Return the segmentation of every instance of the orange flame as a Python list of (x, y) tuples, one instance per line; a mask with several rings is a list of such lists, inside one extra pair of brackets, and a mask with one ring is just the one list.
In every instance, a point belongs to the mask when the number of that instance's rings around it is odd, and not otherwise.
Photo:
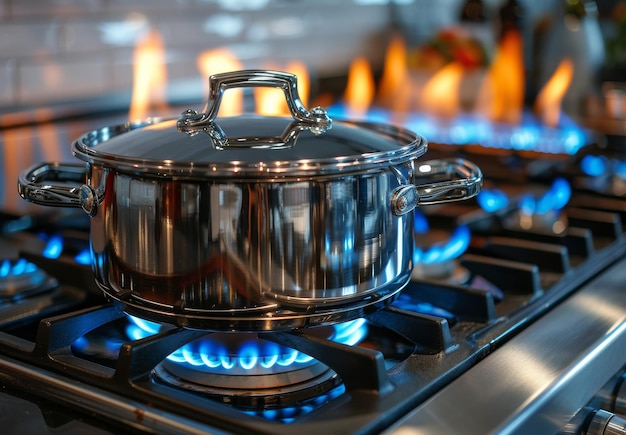
[[(226, 49), (220, 48), (219, 49), (209, 50), (202, 53), (198, 56), (197, 64), (203, 78), (206, 78), (206, 86), (205, 95), (208, 96), (208, 77), (211, 75), (231, 71), (241, 70), (243, 68), (241, 63), (237, 57), (230, 51)], [(233, 116), (242, 113), (243, 109), (243, 90), (239, 89), (233, 89), (224, 93), (220, 105), (219, 116)]]
[(298, 92), (301, 100), (305, 107), (309, 107), (309, 100), (311, 85), (311, 81), (308, 69), (302, 62), (293, 61), (287, 65), (285, 70), (297, 76), (298, 82)]
[[(265, 87), (254, 88), (255, 104), (255, 112), (267, 116), (278, 116), (286, 114), (287, 110), (284, 93), (281, 89)], [(272, 64), (268, 64), (263, 68), (266, 70), (278, 70), (281, 68), (276, 65)]]
[(392, 39), (387, 49), (379, 90), (379, 99), (381, 104), (397, 112), (408, 112), (410, 108), (411, 90), (412, 87), (408, 72), (406, 46), (402, 37), (396, 35)]
[(509, 31), (503, 37), (499, 45), (498, 50), (477, 97), (476, 111), (492, 121), (501, 121), (515, 123), (520, 121), (524, 103), (525, 83), (523, 56), (523, 39), (518, 31)]
[(366, 113), (372, 102), (375, 91), (375, 85), (373, 75), (369, 64), (366, 59), (359, 57), (354, 60), (351, 65), (349, 70), (348, 79), (344, 96), (347, 106), (348, 111), (351, 117), (362, 117)]
[(156, 31), (150, 31), (138, 44), (135, 49), (133, 61), (133, 87), (129, 115), (129, 119), (134, 121), (146, 117), (152, 104), (156, 106), (161, 110), (167, 109), (165, 90), (166, 90), (167, 76), (164, 49), (161, 37)]
[(440, 116), (452, 117), (458, 113), (460, 106), (460, 96), (459, 98), (460, 85), (464, 70), (462, 66), (456, 62), (452, 62), (440, 69), (424, 86), (422, 97), (422, 101), (431, 113)]
[[(255, 89), (256, 112), (263, 115), (269, 116), (290, 115), (284, 92), (281, 89), (260, 87)], [(305, 65), (300, 62), (294, 61), (286, 66), (285, 71), (294, 74), (298, 80), (298, 93), (301, 100), (305, 107), (308, 107), (308, 98), (310, 85), (310, 81), (308, 71)], [(281, 69), (274, 65), (270, 65), (265, 69)]]
[(558, 124), (561, 111), (561, 102), (571, 83), (573, 75), (573, 63), (568, 59), (564, 59), (558, 66), (555, 72), (538, 95), (534, 107), (535, 111), (544, 123), (551, 126), (557, 126)]
[[(32, 132), (21, 129), (7, 129), (3, 134), (2, 138), (4, 143), (2, 149), (4, 159), (3, 175), (5, 179), (17, 180), (19, 173), (19, 168), (23, 168), (32, 163), (33, 153), (33, 137)], [(17, 200), (19, 195), (7, 195), (2, 206), (8, 208), (16, 208), (21, 205)]]

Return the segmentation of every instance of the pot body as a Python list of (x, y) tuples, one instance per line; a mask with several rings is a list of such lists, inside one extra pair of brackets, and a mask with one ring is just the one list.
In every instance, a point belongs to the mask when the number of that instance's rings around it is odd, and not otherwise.
[[(413, 247), (413, 209), (418, 206), (466, 199), (478, 194), (482, 181), (481, 169), (463, 159), (416, 162), (427, 150), (426, 139), (410, 131), (389, 125), (332, 121), (323, 108), (305, 109), (298, 97), (295, 76), (286, 73), (252, 70), (211, 76), (208, 104), (204, 113), (187, 110), (176, 120), (150, 120), (90, 131), (72, 144), (73, 154), (86, 164), (81, 166), (45, 163), (22, 172), (17, 183), (21, 197), (43, 205), (80, 207), (91, 216), (91, 244), (96, 281), (108, 298), (120, 302), (127, 312), (156, 321), (203, 329), (250, 331), (284, 329), (335, 323), (360, 317), (389, 303), (411, 278)], [(228, 88), (272, 86), (283, 89), (292, 118), (248, 116), (215, 120), (223, 92)]]
[(91, 166), (89, 183), (95, 191), (104, 192), (98, 211), (91, 219), (91, 240), (96, 280), (108, 296), (137, 305), (173, 313), (184, 312), (205, 318), (228, 316), (263, 316), (267, 312), (275, 312), (277, 304), (283, 309), (308, 312), (320, 307), (337, 306), (369, 297), (385, 298), (400, 290), (410, 278), (413, 252), (412, 213), (398, 216), (391, 211), (390, 192), (412, 181), (413, 161), (396, 166), (342, 175), (278, 180), (201, 180), (146, 177), (96, 165)]

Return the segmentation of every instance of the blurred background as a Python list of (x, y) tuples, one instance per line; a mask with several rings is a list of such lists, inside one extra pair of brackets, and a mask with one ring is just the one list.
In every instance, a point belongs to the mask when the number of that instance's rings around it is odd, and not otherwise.
[[(415, 93), (432, 75), (452, 65), (462, 74), (444, 88), (459, 87), (461, 110), (482, 110), (476, 91), (488, 70), (498, 64), (509, 65), (514, 75), (523, 70), (523, 82), (506, 85), (517, 89), (527, 106), (533, 105), (539, 92), (565, 58), (572, 68), (564, 105), (568, 113), (596, 118), (607, 110), (620, 116), (623, 73), (626, 65), (626, 1), (535, 0), (440, 0), (321, 0), (313, 2), (294, 0), (153, 0), (149, 1), (93, 0), (4, 0), (0, 2), (0, 113), (18, 113), (20, 108), (88, 100), (88, 108), (128, 105), (135, 75), (151, 93), (153, 105), (161, 101), (200, 100), (208, 74), (225, 70), (248, 68), (296, 69), (300, 76), (309, 76), (312, 95), (331, 93), (336, 98), (343, 94), (351, 65), (357, 60), (366, 60), (378, 97), (383, 91), (406, 104), (423, 105), (423, 95)], [(399, 91), (389, 91), (391, 77), (385, 77), (385, 59), (395, 44), (399, 57), (391, 68), (396, 75), (413, 75), (412, 86), (404, 79)], [(514, 54), (500, 55), (505, 32), (514, 29), (522, 40), (505, 43)], [(152, 79), (132, 68), (142, 64), (162, 77)], [(510, 119), (518, 115), (496, 115)]]
[[(5, 179), (1, 203), (14, 210), (25, 207), (12, 189), (19, 168), (39, 160), (72, 161), (68, 143), (85, 132), (76, 124), (75, 128), (60, 127), (59, 120), (92, 119), (96, 127), (154, 116), (177, 116), (187, 108), (201, 109), (206, 101), (210, 74), (242, 69), (274, 69), (296, 73), (300, 95), (306, 107), (325, 106), (335, 118), (366, 119), (405, 126), (425, 136), (431, 144), (475, 144), (492, 149), (535, 151), (548, 155), (574, 155), (585, 145), (607, 141), (622, 143), (626, 137), (624, 118), (626, 83), (626, 1), (556, 0), (331, 0), (306, 1), (296, 0), (132, 0), (1, 0), (0, 5), (0, 128), (4, 129), (0, 159)], [(219, 117), (253, 110), (264, 115), (288, 115), (283, 94), (275, 89), (256, 89), (227, 91)], [(33, 131), (44, 139), (32, 139)]]

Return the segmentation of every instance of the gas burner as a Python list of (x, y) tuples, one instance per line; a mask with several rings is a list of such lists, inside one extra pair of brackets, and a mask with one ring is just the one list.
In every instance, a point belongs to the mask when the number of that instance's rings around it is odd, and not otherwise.
[[(267, 415), (283, 419), (284, 414), (308, 412), (331, 398), (341, 394), (345, 389), (337, 373), (321, 362), (297, 350), (259, 338), (255, 332), (209, 332), (204, 336), (185, 345), (173, 352), (153, 369), (152, 376), (155, 381), (179, 389), (192, 392), (266, 417), (266, 410), (276, 410)], [(75, 341), (72, 345), (73, 352), (87, 359), (108, 365), (113, 366), (122, 345), (129, 340), (138, 340), (158, 334), (172, 328), (171, 325), (153, 322), (135, 316), (127, 315), (118, 321), (101, 327)], [(364, 318), (354, 320), (330, 326), (307, 328), (307, 334), (348, 346), (354, 346), (364, 340), (369, 329)], [(296, 407), (288, 412), (276, 411)]]
[(46, 242), (41, 254), (42, 256), (49, 259), (57, 259), (64, 255), (72, 257), (74, 262), (81, 265), (90, 265), (92, 261), (91, 257), (91, 253), (87, 245), (87, 241), (83, 239), (78, 239), (67, 236), (65, 237), (60, 234), (54, 234), (50, 235), (46, 234), (41, 234), (39, 238)]
[(520, 210), (509, 217), (506, 221), (506, 227), (510, 229), (518, 229), (522, 231), (532, 231), (536, 233), (544, 233), (552, 235), (562, 235), (566, 231), (568, 224), (566, 216), (556, 211), (551, 211), (544, 213), (530, 213)]
[(571, 196), (571, 188), (568, 181), (563, 178), (556, 178), (553, 182), (549, 189), (540, 196), (536, 197), (530, 195), (524, 195), (520, 202), (521, 211), (525, 214), (532, 215), (547, 215), (551, 213), (558, 213), (568, 202)]
[(580, 187), (609, 196), (622, 197), (626, 196), (626, 164), (621, 156), (611, 158), (605, 155), (586, 154), (580, 161), (580, 170), (583, 176), (579, 181)]
[(508, 206), (510, 202), (508, 196), (502, 190), (493, 188), (491, 189), (484, 189), (479, 193), (477, 197), (477, 201), (479, 205), (485, 212), (490, 213), (494, 213), (504, 209)]
[[(214, 374), (241, 375), (279, 375), (315, 365), (316, 361), (311, 357), (294, 349), (287, 348), (259, 338), (253, 333), (212, 333), (179, 349), (168, 357), (170, 361)], [(339, 343), (352, 346), (358, 344), (368, 331), (363, 318), (329, 327), (311, 328), (308, 332), (314, 335)]]
[(606, 153), (600, 154), (595, 154), (592, 151), (580, 159), (580, 170), (586, 175), (593, 177), (616, 177), (622, 179), (626, 179), (626, 161), (624, 161), (624, 156), (620, 154), (615, 154), (611, 156)]
[[(340, 385), (341, 381), (337, 374), (324, 364), (301, 352), (259, 338), (253, 333), (227, 333), (215, 332), (188, 344), (177, 350), (154, 369), (154, 376), (161, 381), (173, 386), (198, 393), (242, 408), (277, 407), (291, 406), (329, 393)], [(328, 327), (310, 328), (308, 332), (329, 340), (348, 345), (356, 345), (365, 336), (367, 329), (364, 318)], [(132, 319), (148, 335), (155, 330), (154, 325), (142, 320)]]
[[(522, 152), (526, 151), (543, 153), (547, 155), (574, 155), (589, 142), (590, 133), (565, 117), (561, 117), (562, 124), (555, 128), (537, 121), (531, 113), (524, 113), (520, 124), (491, 122), (480, 116), (468, 113), (458, 114), (454, 117), (438, 116), (426, 113), (402, 114), (403, 125), (426, 136), (433, 145), (442, 144), (446, 146), (476, 144), (493, 152), (504, 150), (508, 152)], [(372, 108), (361, 117), (370, 121), (386, 123), (392, 122), (398, 114), (385, 109)], [(345, 104), (338, 103), (328, 108), (328, 112), (331, 117), (343, 118), (355, 116)]]
[[(571, 188), (569, 182), (563, 178), (556, 178), (548, 189), (538, 193), (524, 193), (513, 198), (498, 190), (489, 191), (478, 201), (485, 212), (494, 213), (506, 209), (506, 215), (503, 219), (503, 225), (509, 230), (526, 231), (554, 235), (562, 235), (568, 227), (567, 217), (562, 211), (569, 201), (571, 196)], [(515, 208), (508, 208), (509, 204), (515, 205)]]
[(429, 279), (441, 281), (453, 284), (464, 284), (469, 279), (469, 272), (459, 264), (458, 259), (465, 251), (469, 245), (471, 235), (468, 226), (460, 225), (452, 231), (434, 230), (430, 229), (425, 216), (416, 212), (414, 216), (414, 230), (416, 238), (416, 246), (413, 257), (414, 263), (412, 280)]
[(321, 396), (327, 395), (340, 386), (341, 381), (337, 374), (325, 365), (319, 362), (283, 373), (248, 376), (239, 374), (225, 375), (211, 373), (205, 365), (201, 368), (181, 365), (166, 359), (153, 370), (155, 378), (169, 385), (206, 396), (240, 408), (251, 409), (271, 409), (300, 406), (309, 401), (313, 401)]
[(5, 300), (16, 300), (49, 291), (57, 285), (57, 281), (40, 268), (24, 259), (7, 259), (0, 262), (0, 299)]

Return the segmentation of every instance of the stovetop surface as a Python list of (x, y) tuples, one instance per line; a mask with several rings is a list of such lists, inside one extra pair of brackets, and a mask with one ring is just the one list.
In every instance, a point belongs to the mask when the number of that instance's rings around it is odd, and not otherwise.
[[(626, 215), (626, 202), (620, 188), (625, 182), (616, 175), (589, 176), (580, 169), (581, 156), (551, 156), (511, 151), (486, 153), (481, 147), (431, 145), (427, 158), (464, 157), (481, 166), (485, 179), (484, 191), (501, 205), (484, 206), (479, 199), (421, 209), (419, 215), (429, 225), (416, 231), (415, 238), (422, 252), (412, 280), (395, 303), (366, 317), (367, 336), (357, 347), (337, 345), (306, 330), (258, 333), (262, 339), (309, 354), (335, 371), (340, 387), (312, 404), (279, 407), (272, 405), (270, 410), (241, 408), (197, 392), (177, 389), (154, 378), (155, 369), (168, 355), (208, 332), (169, 328), (139, 339), (123, 336), (113, 353), (119, 353), (115, 360), (78, 352), (76, 343), (95, 329), (129, 322), (119, 307), (105, 300), (93, 282), (90, 267), (75, 260), (88, 242), (89, 219), (81, 212), (49, 209), (24, 203), (13, 188), (20, 172), (31, 164), (52, 160), (73, 162), (69, 149), (71, 140), (94, 128), (119, 123), (117, 116), (7, 129), (0, 132), (3, 153), (0, 225), (0, 263), (5, 259), (13, 266), (21, 257), (54, 277), (49, 290), (27, 297), (5, 297), (0, 306), (0, 400), (16, 413), (1, 418), (8, 428), (40, 423), (62, 433), (77, 433), (87, 425), (107, 422), (113, 431), (202, 432), (315, 433), (331, 430), (354, 433), (379, 433), (441, 393), (462, 381), (490, 360), (487, 356), (516, 351), (509, 343), (557, 312), (561, 305), (599, 276), (615, 276), (615, 265), (626, 253), (621, 221)], [(462, 226), (471, 235), (466, 248), (455, 257), (444, 261), (439, 248), (453, 245), (449, 239)], [(58, 234), (65, 240), (64, 251), (53, 256), (44, 253)], [(553, 211), (549, 204), (558, 204), (564, 192), (553, 192), (565, 183), (571, 192), (570, 200)], [(605, 154), (613, 152), (590, 145), (582, 154)], [(531, 356), (536, 348), (524, 349)], [(577, 326), (570, 318), (566, 325)]]

